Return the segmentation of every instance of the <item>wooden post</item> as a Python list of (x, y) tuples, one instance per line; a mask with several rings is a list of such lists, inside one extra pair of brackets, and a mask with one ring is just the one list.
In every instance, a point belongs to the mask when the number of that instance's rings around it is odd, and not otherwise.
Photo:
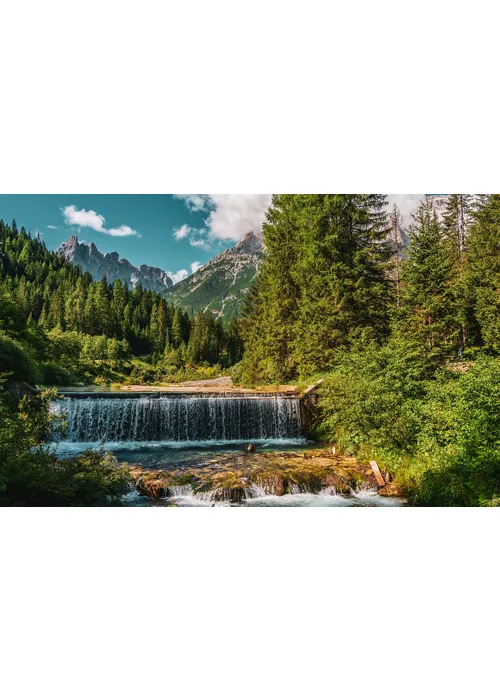
[(385, 486), (385, 480), (382, 475), (376, 461), (370, 461), (370, 465), (374, 474), (377, 484), (381, 487)]

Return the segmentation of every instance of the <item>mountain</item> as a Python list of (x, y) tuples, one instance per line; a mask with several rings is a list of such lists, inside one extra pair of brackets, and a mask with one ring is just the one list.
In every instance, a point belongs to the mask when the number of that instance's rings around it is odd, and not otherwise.
[(78, 241), (78, 236), (74, 235), (64, 242), (56, 252), (64, 257), (70, 262), (80, 267), (83, 272), (89, 272), (95, 280), (100, 280), (105, 274), (109, 283), (119, 279), (133, 289), (139, 282), (145, 290), (150, 290), (160, 293), (166, 292), (173, 286), (173, 282), (168, 276), (166, 272), (158, 268), (145, 265), (138, 267), (133, 266), (128, 260), (119, 257), (117, 252), (102, 254), (93, 243), (86, 244)]
[(240, 308), (242, 300), (256, 276), (263, 255), (263, 242), (261, 237), (250, 231), (235, 245), (219, 254), (189, 277), (175, 285), (169, 292), (168, 299), (194, 313), (205, 310), (210, 310), (218, 316), (230, 317)]
[(56, 252), (83, 270), (91, 274), (94, 280), (100, 280), (105, 274), (109, 283), (119, 279), (133, 288), (140, 282), (143, 288), (168, 295), (168, 300), (194, 313), (208, 309), (218, 316), (230, 317), (240, 308), (242, 300), (254, 279), (262, 258), (263, 245), (262, 238), (250, 231), (235, 245), (219, 254), (189, 277), (174, 286), (167, 273), (160, 269), (143, 265), (135, 268), (128, 260), (119, 257), (117, 252), (102, 254), (93, 243), (86, 244), (79, 241), (76, 235), (68, 239)]

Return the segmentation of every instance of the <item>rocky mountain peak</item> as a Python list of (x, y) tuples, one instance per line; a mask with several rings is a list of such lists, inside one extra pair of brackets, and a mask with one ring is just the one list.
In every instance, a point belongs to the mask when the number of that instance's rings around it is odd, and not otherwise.
[(96, 281), (105, 276), (110, 283), (118, 279), (133, 289), (139, 282), (144, 289), (151, 290), (159, 293), (166, 292), (173, 284), (166, 272), (158, 268), (142, 265), (139, 269), (125, 259), (120, 257), (118, 252), (102, 254), (93, 242), (86, 244), (79, 241), (77, 236), (73, 235), (61, 245), (57, 252), (69, 261), (78, 266), (85, 272), (89, 272)]
[(216, 255), (213, 259), (190, 276), (176, 285), (169, 294), (170, 299), (187, 309), (194, 312), (205, 311), (212, 311), (215, 315), (229, 317), (238, 311), (244, 298), (255, 278), (262, 259), (263, 249), (263, 238), (251, 231), (245, 234), (242, 239), (233, 246)]

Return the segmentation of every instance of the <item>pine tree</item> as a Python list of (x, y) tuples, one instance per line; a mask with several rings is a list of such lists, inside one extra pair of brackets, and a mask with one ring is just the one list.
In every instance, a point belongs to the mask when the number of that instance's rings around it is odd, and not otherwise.
[(175, 348), (178, 348), (184, 340), (185, 335), (184, 328), (184, 315), (180, 307), (177, 307), (174, 314), (172, 328), (172, 342)]
[(453, 291), (457, 316), (460, 326), (461, 343), (464, 349), (469, 340), (475, 341), (477, 334), (477, 329), (473, 313), (473, 305), (467, 280), (466, 255), (468, 232), (473, 220), (477, 199), (473, 194), (451, 194), (447, 200), (443, 217), (443, 234), (449, 248), (453, 269)]
[(257, 375), (269, 378), (286, 380), (295, 374), (295, 365), (292, 348), (294, 339), (293, 323), (297, 316), (300, 288), (295, 279), (294, 274), (299, 254), (299, 225), (298, 218), (300, 204), (298, 200), (299, 195), (273, 195), (272, 204), (266, 215), (263, 231), (265, 246), (265, 255), (256, 284), (247, 296), (243, 310), (242, 327), (246, 345), (245, 364), (251, 381), (257, 380)]
[(299, 372), (303, 376), (331, 366), (337, 349), (349, 347), (351, 342), (362, 332), (365, 338), (382, 339), (389, 333), (389, 310), (391, 295), (387, 271), (391, 251), (387, 241), (389, 230), (385, 209), (387, 202), (385, 195), (308, 195), (301, 212), (301, 237), (302, 251), (295, 278), (302, 280), (298, 319), (295, 328), (295, 341), (294, 346)]
[(264, 227), (266, 254), (256, 287), (250, 296), (244, 315), (244, 333), (246, 345), (245, 366), (248, 374), (276, 380), (290, 379), (296, 372), (304, 376), (331, 366), (337, 349), (347, 347), (361, 331), (374, 339), (388, 335), (391, 294), (387, 271), (391, 250), (387, 242), (389, 228), (385, 209), (387, 201), (384, 195), (283, 195), (275, 196)]
[(470, 229), (467, 256), (469, 290), (473, 300), (475, 316), (478, 322), (483, 342), (500, 352), (500, 194), (493, 194), (483, 200), (477, 211), (474, 222)]
[(390, 222), (390, 239), (392, 250), (392, 265), (391, 277), (394, 279), (395, 287), (396, 308), (400, 308), (401, 276), (401, 266), (403, 258), (403, 251), (404, 247), (403, 238), (403, 219), (399, 208), (394, 202), (394, 205), (389, 218)]
[(453, 287), (453, 262), (444, 232), (430, 202), (423, 201), (414, 217), (416, 223), (409, 228), (410, 242), (408, 257), (403, 266), (402, 273), (401, 304), (399, 318), (400, 322), (399, 327), (406, 338), (416, 341), (425, 352), (433, 355), (446, 353), (460, 344), (460, 327), (456, 312), (456, 302)]

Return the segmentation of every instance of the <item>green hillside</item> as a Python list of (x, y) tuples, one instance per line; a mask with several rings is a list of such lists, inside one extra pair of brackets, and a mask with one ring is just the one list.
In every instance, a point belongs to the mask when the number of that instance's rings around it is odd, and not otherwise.
[(233, 247), (216, 256), (213, 260), (186, 279), (174, 286), (168, 293), (168, 301), (191, 312), (211, 311), (215, 314), (228, 319), (237, 313), (246, 294), (254, 280), (262, 257), (262, 244), (260, 238), (250, 232), (238, 243)]

